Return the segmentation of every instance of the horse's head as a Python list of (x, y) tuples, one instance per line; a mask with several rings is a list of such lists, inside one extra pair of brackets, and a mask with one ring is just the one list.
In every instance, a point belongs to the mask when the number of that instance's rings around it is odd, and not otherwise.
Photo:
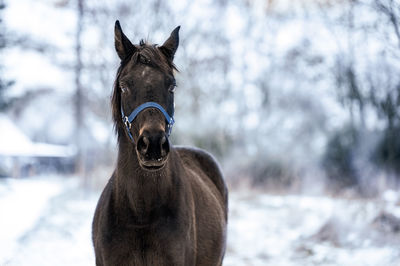
[(168, 138), (173, 123), (174, 103), (174, 90), (176, 85), (173, 73), (174, 68), (173, 58), (179, 44), (179, 26), (174, 30), (162, 46), (150, 45), (141, 40), (139, 45), (132, 44), (122, 31), (120, 24), (116, 20), (115, 29), (115, 47), (121, 63), (114, 86), (112, 101), (113, 116), (120, 143), (127, 145), (134, 145), (141, 167), (149, 170), (161, 168), (167, 160), (170, 149)]

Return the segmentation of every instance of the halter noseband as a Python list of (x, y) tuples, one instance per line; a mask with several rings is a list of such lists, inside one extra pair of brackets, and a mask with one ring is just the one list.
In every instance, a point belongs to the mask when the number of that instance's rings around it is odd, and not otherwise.
[(173, 117), (169, 115), (163, 107), (157, 103), (153, 102), (147, 102), (143, 104), (134, 109), (129, 116), (125, 116), (122, 106), (121, 104), (121, 108), (122, 120), (126, 127), (126, 129), (131, 140), (132, 140), (133, 143), (134, 141), (133, 137), (130, 131), (132, 122), (133, 122), (137, 115), (144, 110), (148, 108), (155, 108), (159, 110), (164, 116), (166, 120), (167, 124), (167, 126), (166, 133), (168, 137), (170, 136), (174, 122), (175, 122)]

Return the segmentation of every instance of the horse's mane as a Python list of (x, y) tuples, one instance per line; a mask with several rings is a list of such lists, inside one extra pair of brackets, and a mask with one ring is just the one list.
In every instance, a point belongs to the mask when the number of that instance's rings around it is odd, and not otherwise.
[(129, 54), (122, 60), (117, 72), (115, 81), (113, 86), (112, 99), (111, 97), (112, 118), (113, 116), (115, 130), (119, 138), (122, 132), (118, 132), (123, 128), (121, 109), (121, 90), (119, 85), (119, 81), (122, 70), (131, 62), (134, 64), (140, 63), (149, 65), (159, 69), (164, 73), (172, 75), (174, 70), (179, 71), (170, 59), (169, 61), (164, 54), (158, 49), (158, 45), (154, 44), (148, 44), (146, 40), (141, 39), (139, 45), (135, 45), (134, 53)]

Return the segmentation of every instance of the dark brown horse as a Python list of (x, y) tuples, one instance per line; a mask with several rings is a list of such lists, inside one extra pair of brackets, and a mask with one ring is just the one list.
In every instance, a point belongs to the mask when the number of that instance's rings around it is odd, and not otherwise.
[(168, 139), (173, 122), (175, 81), (173, 59), (179, 43), (179, 26), (174, 30), (162, 46), (150, 45), (142, 41), (137, 45), (133, 45), (122, 31), (118, 21), (115, 26), (115, 47), (121, 61), (114, 87), (112, 102), (113, 117), (118, 138), (119, 153), (116, 168), (98, 202), (93, 222), (93, 238), (96, 260), (96, 265), (122, 266), (127, 265), (162, 265), (175, 266), (202, 265), (206, 266), (221, 265), (225, 250), (227, 217), (227, 189), (217, 163), (209, 153), (195, 148), (173, 147)]

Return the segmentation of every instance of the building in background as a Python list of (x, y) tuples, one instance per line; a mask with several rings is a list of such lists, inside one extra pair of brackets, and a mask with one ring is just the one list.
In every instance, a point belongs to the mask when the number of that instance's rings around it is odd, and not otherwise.
[(75, 148), (71, 146), (34, 142), (29, 139), (7, 116), (0, 114), (0, 177), (14, 177), (31, 176), (31, 175), (54, 171), (61, 172), (68, 172), (73, 171), (73, 159), (76, 153)]

